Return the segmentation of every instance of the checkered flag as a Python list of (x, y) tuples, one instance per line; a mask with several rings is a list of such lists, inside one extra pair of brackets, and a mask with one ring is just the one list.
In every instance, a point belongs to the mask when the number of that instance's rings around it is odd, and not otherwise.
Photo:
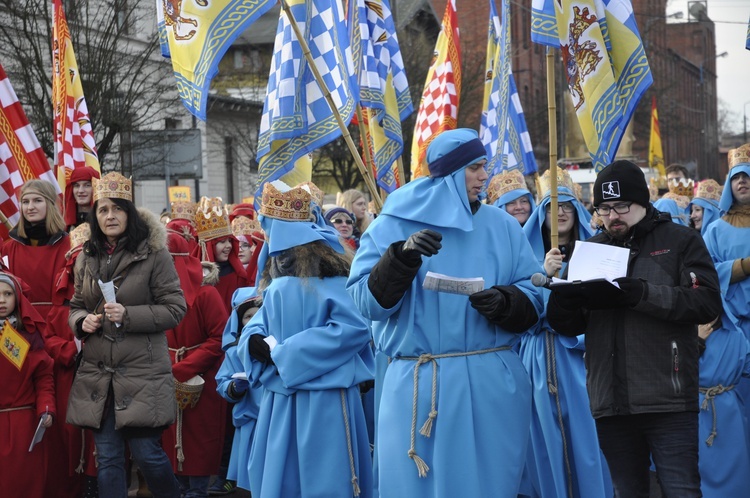
[[(338, 138), (342, 134), (334, 115), (307, 62), (286, 13), (282, 10), (279, 20), (258, 141), (259, 173), (258, 200), (265, 182), (275, 180), (292, 170), (297, 159)], [(358, 96), (358, 89), (349, 36), (343, 9), (339, 0), (286, 0), (294, 18), (304, 35), (317, 69), (322, 76), (340, 115), (347, 124), (351, 121)]]
[(427, 148), (436, 135), (446, 130), (455, 129), (457, 125), (458, 110), (461, 82), (460, 47), (455, 0), (450, 0), (447, 4), (442, 22), (442, 26), (434, 51), (434, 59), (428, 72), (415, 126), (412, 146), (411, 165), (412, 179), (427, 175), (424, 161)]
[(56, 180), (40, 144), (37, 139), (13, 88), (2, 66), (0, 66), (0, 210), (11, 225), (15, 225), (20, 219), (19, 202), (16, 196), (16, 191), (25, 181), (36, 178), (47, 180), (57, 186)]

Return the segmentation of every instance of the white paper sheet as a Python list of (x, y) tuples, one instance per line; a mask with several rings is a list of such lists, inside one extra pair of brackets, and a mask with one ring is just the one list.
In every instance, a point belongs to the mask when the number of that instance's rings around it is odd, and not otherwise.
[(568, 268), (568, 281), (585, 280), (604, 278), (610, 281), (627, 275), (628, 260), (630, 249), (619, 247), (583, 241), (577, 241)]
[[(104, 282), (99, 278), (98, 283), (101, 290), (106, 303), (116, 303), (116, 298), (114, 285), (112, 281)], [(122, 323), (115, 322), (116, 327), (120, 327)]]
[(47, 409), (44, 414), (41, 416), (35, 432), (32, 438), (28, 451), (31, 452), (36, 444), (38, 444), (42, 439), (46, 430), (46, 428), (42, 425), (48, 413)]
[(428, 271), (425, 277), (423, 284), (423, 289), (439, 292), (468, 295), (484, 290), (484, 280), (482, 277), (468, 278), (453, 277)]

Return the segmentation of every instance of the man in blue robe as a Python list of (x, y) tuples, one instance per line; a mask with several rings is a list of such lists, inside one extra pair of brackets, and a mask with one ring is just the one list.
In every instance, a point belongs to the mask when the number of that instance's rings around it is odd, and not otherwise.
[[(382, 212), (363, 235), (347, 286), (362, 314), (371, 320), (376, 349), (391, 358), (383, 380), (376, 432), (380, 495), (386, 497), (488, 496), (516, 497), (529, 437), (531, 396), (529, 379), (516, 353), (511, 350), (519, 334), (535, 324), (542, 307), (540, 292), (529, 283), (531, 275), (541, 270), (517, 221), (504, 211), (481, 203), (479, 198), (487, 178), (484, 149), (474, 130), (462, 129), (442, 133), (428, 146), (427, 157), (430, 176), (412, 181), (388, 196)], [(469, 296), (423, 289), (426, 273), (433, 272), (461, 279), (482, 277), (487, 288)]]

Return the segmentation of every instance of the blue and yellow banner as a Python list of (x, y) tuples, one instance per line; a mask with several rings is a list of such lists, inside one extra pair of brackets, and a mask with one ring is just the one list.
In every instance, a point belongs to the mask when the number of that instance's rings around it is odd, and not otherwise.
[(218, 1), (200, 0), (182, 1), (156, 0), (158, 33), (163, 56), (171, 58), (180, 98), (190, 112), (202, 120), (206, 120), (206, 107), (211, 80), (216, 76), (221, 59), (236, 38), (261, 16), (276, 4), (276, 0), (230, 0)]

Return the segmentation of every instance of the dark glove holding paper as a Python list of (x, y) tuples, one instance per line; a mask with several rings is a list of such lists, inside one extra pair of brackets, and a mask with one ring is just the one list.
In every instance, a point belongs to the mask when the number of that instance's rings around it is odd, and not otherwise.
[(471, 306), (484, 316), (490, 320), (494, 319), (504, 310), (506, 303), (505, 297), (501, 291), (495, 288), (490, 288), (470, 295), (469, 299)]
[(636, 278), (628, 277), (621, 277), (614, 280), (617, 283), (624, 294), (623, 298), (623, 303), (630, 307), (634, 307), (647, 296), (647, 291), (646, 282)]
[(271, 352), (270, 347), (261, 334), (255, 334), (250, 337), (248, 350), (251, 357), (258, 361), (270, 364), (274, 364), (271, 358)]

